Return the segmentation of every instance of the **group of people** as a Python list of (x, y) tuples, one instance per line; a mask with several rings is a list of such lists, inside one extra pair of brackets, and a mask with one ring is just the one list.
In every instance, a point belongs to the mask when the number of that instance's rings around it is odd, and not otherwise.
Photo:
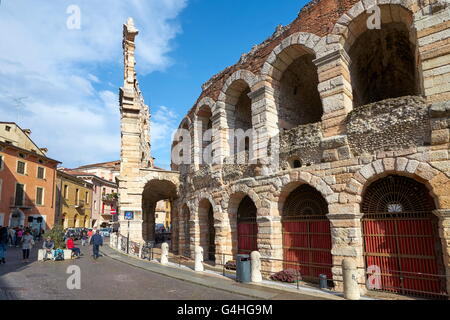
[[(41, 237), (41, 232), (38, 237), (34, 236), (29, 228), (15, 228), (1, 227), (0, 225), (0, 264), (6, 263), (6, 253), (8, 245), (11, 246), (15, 245), (16, 246), (21, 245), (22, 247), (23, 260), (28, 263), (31, 248), (35, 243), (35, 241), (39, 241)], [(98, 230), (94, 233), (92, 230), (84, 233), (81, 238), (83, 247), (88, 239), (93, 246), (93, 255), (94, 259), (98, 259), (99, 255), (99, 247), (103, 245), (103, 239)], [(55, 243), (51, 237), (47, 237), (44, 241), (42, 247), (45, 251), (44, 256), (44, 260), (48, 259), (49, 253), (53, 259), (54, 258), (55, 248)], [(73, 255), (79, 258), (82, 254), (80, 248), (76, 247), (74, 241), (74, 237), (72, 236), (66, 239), (66, 248), (72, 251)], [(10, 232), (14, 229), (14, 233)]]
[(18, 227), (14, 228), (0, 226), (0, 263), (6, 263), (6, 256), (7, 246), (9, 245), (10, 247), (14, 246), (18, 247), (20, 245), (22, 246), (22, 250), (23, 258), (26, 262), (29, 259), (30, 251), (36, 240), (39, 240), (42, 234), (42, 231), (31, 230), (30, 228), (23, 228), (23, 226)]

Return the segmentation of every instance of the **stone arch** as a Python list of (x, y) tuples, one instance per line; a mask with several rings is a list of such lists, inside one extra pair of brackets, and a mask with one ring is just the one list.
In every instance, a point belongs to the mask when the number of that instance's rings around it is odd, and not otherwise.
[(195, 109), (195, 115), (197, 115), (201, 107), (206, 106), (208, 106), (211, 110), (212, 112), (215, 107), (216, 103), (213, 99), (209, 97), (204, 97), (206, 98), (203, 98), (196, 104)]
[(319, 80), (318, 69), (314, 61), (317, 57), (317, 52), (318, 48), (323, 46), (322, 38), (310, 33), (299, 32), (289, 36), (280, 43), (271, 53), (267, 59), (262, 69), (263, 76), (271, 85), (275, 91), (274, 95), (274, 99), (278, 116), (278, 124), (281, 129), (291, 129), (304, 124), (320, 122), (324, 111), (318, 88), (319, 84)]
[(208, 148), (212, 149), (213, 140), (214, 140), (212, 129), (213, 129), (213, 110), (215, 103), (212, 99), (207, 97), (202, 99), (197, 105), (195, 109), (194, 120), (194, 130), (195, 132), (191, 135), (194, 139), (193, 144), (193, 153), (194, 163), (197, 164), (203, 165), (212, 163), (212, 156), (213, 150), (209, 150), (208, 155), (204, 155)]
[(171, 217), (175, 211), (174, 204), (178, 196), (178, 191), (179, 183), (175, 175), (171, 175), (158, 172), (153, 172), (141, 178), (142, 202), (142, 238), (146, 241), (153, 241), (155, 238), (155, 212), (157, 203), (162, 200), (170, 201), (172, 210)]
[(178, 254), (189, 257), (191, 256), (191, 234), (190, 230), (191, 212), (189, 206), (186, 202), (179, 207), (178, 220), (179, 227), (178, 230), (178, 236), (179, 240), (178, 245)]
[(281, 217), (284, 207), (285, 202), (291, 193), (293, 191), (303, 184), (306, 184), (310, 186), (320, 192), (324, 199), (325, 199), (329, 206), (337, 202), (338, 202), (338, 194), (335, 194), (331, 188), (323, 179), (319, 177), (306, 172), (300, 172), (296, 171), (288, 175), (282, 176), (277, 193), (275, 195), (276, 202), (278, 207), (278, 216)]
[(17, 208), (11, 212), (9, 222), (9, 226), (13, 228), (14, 227), (25, 226), (25, 215), (23, 211)]
[[(254, 125), (253, 120), (252, 101), (249, 95), (258, 81), (258, 78), (252, 72), (245, 70), (239, 70), (232, 74), (226, 81), (219, 96), (217, 106), (223, 110), (224, 119), (222, 119), (223, 123), (224, 133), (227, 137), (228, 143), (224, 142), (222, 146), (223, 152), (223, 156), (228, 157), (235, 157), (234, 161), (237, 162), (239, 158), (246, 158), (252, 144), (253, 133), (250, 131)], [(216, 109), (215, 114), (218, 113)]]
[[(200, 192), (196, 198), (194, 203), (193, 206), (193, 207), (198, 208), (201, 200), (205, 199), (209, 201), (213, 208), (215, 217), (217, 219), (221, 218), (219, 216), (222, 210), (221, 209), (221, 208), (214, 200), (211, 194), (209, 193), (204, 192)], [(194, 218), (198, 219), (198, 215)]]
[(260, 198), (256, 192), (246, 185), (239, 184), (231, 186), (228, 192), (223, 195), (222, 202), (222, 206), (226, 210), (221, 221), (221, 233), (223, 236), (219, 239), (223, 242), (221, 245), (221, 252), (226, 255), (221, 259), (230, 260), (237, 253), (238, 247), (237, 222), (237, 215), (239, 206), (244, 198), (247, 196), (252, 200), (256, 207), (257, 211), (257, 216), (259, 216), (261, 212), (261, 202)]
[(227, 78), (222, 88), (219, 96), (218, 101), (222, 102), (227, 103), (227, 99), (230, 94), (230, 89), (233, 90), (233, 86), (236, 82), (245, 83), (251, 90), (259, 82), (259, 78), (254, 74), (250, 71), (246, 70), (239, 70), (234, 72), (231, 76)]
[(314, 34), (305, 32), (297, 32), (287, 37), (276, 47), (272, 51), (265, 62), (261, 70), (262, 77), (270, 81), (273, 80), (279, 81), (281, 79), (282, 73), (287, 67), (286, 64), (280, 56), (286, 49), (293, 48), (289, 53), (300, 56), (302, 53), (299, 48), (301, 48), (305, 51), (316, 54), (320, 46), (321, 38)]
[[(387, 2), (384, 0), (372, 0), (370, 1), (359, 1), (351, 8), (339, 18), (334, 26), (330, 35), (333, 40), (343, 45), (346, 50), (348, 49), (348, 46), (352, 44), (355, 39), (359, 34), (354, 34), (351, 29), (349, 29), (350, 24), (358, 18), (367, 14), (367, 10), (371, 8), (376, 5), (380, 6), (398, 6), (413, 13), (414, 13), (413, 7), (417, 1), (413, 0), (391, 0)], [(357, 32), (361, 33), (362, 29)], [(397, 12), (395, 16), (398, 16)]]
[[(230, 204), (233, 211), (234, 210), (234, 206), (236, 206), (236, 213), (237, 211), (237, 207), (239, 203), (245, 196), (249, 196), (255, 204), (257, 208), (259, 214), (261, 207), (261, 200), (258, 194), (251, 188), (244, 184), (234, 184), (230, 189), (228, 193), (227, 200), (228, 204), (227, 208), (228, 214), (230, 211)], [(235, 203), (238, 202), (237, 204)]]
[[(192, 129), (193, 122), (189, 116), (185, 116), (181, 122), (177, 130), (173, 136), (172, 145), (171, 147), (172, 153), (179, 143), (187, 139), (189, 140), (186, 145), (183, 145), (182, 153), (180, 149), (178, 155), (177, 163), (175, 163), (173, 157), (171, 167), (173, 171), (179, 171), (181, 166), (182, 169), (184, 165), (191, 164), (193, 159), (193, 144), (194, 132)], [(182, 130), (188, 130), (188, 133), (183, 132)], [(179, 164), (180, 161), (183, 164)]]
[(392, 174), (409, 177), (422, 183), (426, 186), (435, 202), (437, 208), (445, 208), (449, 203), (450, 198), (444, 190), (450, 187), (450, 179), (444, 174), (427, 163), (407, 158), (400, 157), (398, 158), (390, 158), (380, 159), (366, 165), (356, 172), (347, 184), (345, 191), (347, 194), (357, 195), (359, 200), (366, 188), (374, 181)]
[[(397, 1), (393, 3), (375, 0), (365, 5), (361, 2), (355, 5), (338, 20), (330, 36), (331, 41), (339, 43), (343, 48), (350, 58), (350, 79), (352, 83), (354, 107), (390, 98), (395, 98), (408, 95), (417, 95), (423, 92), (422, 76), (418, 67), (420, 63), (420, 56), (417, 43), (417, 35), (413, 26), (414, 19), (409, 1)], [(367, 25), (375, 14), (366, 11), (376, 4), (381, 11), (381, 28), (370, 30)]]
[(216, 232), (215, 228), (216, 214), (214, 208), (213, 202), (209, 199), (211, 197), (202, 197), (198, 202), (197, 211), (196, 211), (198, 227), (198, 244), (203, 248), (204, 252), (204, 261), (216, 261), (216, 236), (215, 238)]

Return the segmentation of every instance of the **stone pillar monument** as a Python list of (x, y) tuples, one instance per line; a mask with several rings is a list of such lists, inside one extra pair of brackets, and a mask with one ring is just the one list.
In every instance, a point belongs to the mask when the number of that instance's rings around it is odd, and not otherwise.
[(262, 282), (261, 265), (261, 254), (257, 251), (255, 251), (251, 253), (251, 281), (254, 283), (260, 283)]
[[(142, 226), (143, 222), (142, 201), (142, 194), (144, 186), (140, 185), (139, 168), (147, 168), (153, 166), (150, 150), (150, 142), (149, 123), (150, 115), (148, 106), (144, 104), (144, 100), (140, 90), (136, 75), (135, 66), (135, 38), (139, 32), (134, 25), (133, 19), (129, 18), (127, 22), (123, 27), (124, 80), (124, 84), (119, 93), (121, 121), (121, 158), (119, 182), (119, 211), (120, 233), (125, 236), (130, 236), (130, 240), (137, 242), (143, 242), (143, 233)], [(133, 212), (133, 218), (130, 222), (125, 220), (125, 212)]]
[(161, 265), (167, 265), (169, 261), (168, 259), (169, 253), (169, 247), (168, 243), (163, 243), (161, 247), (162, 252), (161, 255)]
[(195, 271), (198, 272), (203, 272), (204, 270), (203, 262), (204, 260), (204, 251), (202, 247), (198, 246), (196, 246), (195, 249)]

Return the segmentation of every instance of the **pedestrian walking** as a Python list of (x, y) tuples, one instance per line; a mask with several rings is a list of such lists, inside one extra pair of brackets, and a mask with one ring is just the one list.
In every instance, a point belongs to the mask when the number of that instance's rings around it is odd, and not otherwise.
[(83, 229), (81, 237), (82, 245), (82, 246), (86, 246), (86, 245), (88, 238), (87, 232), (84, 230)]
[(28, 262), (29, 257), (31, 248), (34, 244), (33, 236), (31, 235), (29, 231), (26, 231), (24, 235), (21, 239), (22, 244), (23, 258), (25, 262)]
[(8, 241), (8, 231), (6, 227), (0, 227), (0, 264), (2, 263), (6, 263), (6, 253)]
[(8, 232), (9, 238), (9, 245), (11, 248), (14, 244), (15, 246), (16, 240), (16, 232), (13, 228), (9, 228)]
[(18, 228), (16, 232), (16, 247), (17, 247), (21, 244), (24, 231), (20, 228)]
[(88, 238), (88, 242), (91, 243), (91, 239), (93, 235), (93, 233), (92, 229), (89, 229), (88, 234), (87, 232)]
[(93, 253), (94, 259), (97, 259), (99, 256), (99, 247), (103, 245), (103, 238), (100, 234), (99, 230), (97, 230), (95, 234), (91, 237), (90, 244), (94, 245), (93, 246)]

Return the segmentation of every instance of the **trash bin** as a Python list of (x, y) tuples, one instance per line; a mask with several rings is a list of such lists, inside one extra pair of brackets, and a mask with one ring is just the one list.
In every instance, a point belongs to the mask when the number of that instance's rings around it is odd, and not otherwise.
[(319, 275), (320, 283), (320, 289), (328, 289), (327, 279), (327, 275), (321, 274)]
[(242, 255), (237, 255), (236, 268), (236, 280), (241, 283), (250, 283), (251, 281), (251, 267), (250, 256), (248, 255), (240, 254)]

